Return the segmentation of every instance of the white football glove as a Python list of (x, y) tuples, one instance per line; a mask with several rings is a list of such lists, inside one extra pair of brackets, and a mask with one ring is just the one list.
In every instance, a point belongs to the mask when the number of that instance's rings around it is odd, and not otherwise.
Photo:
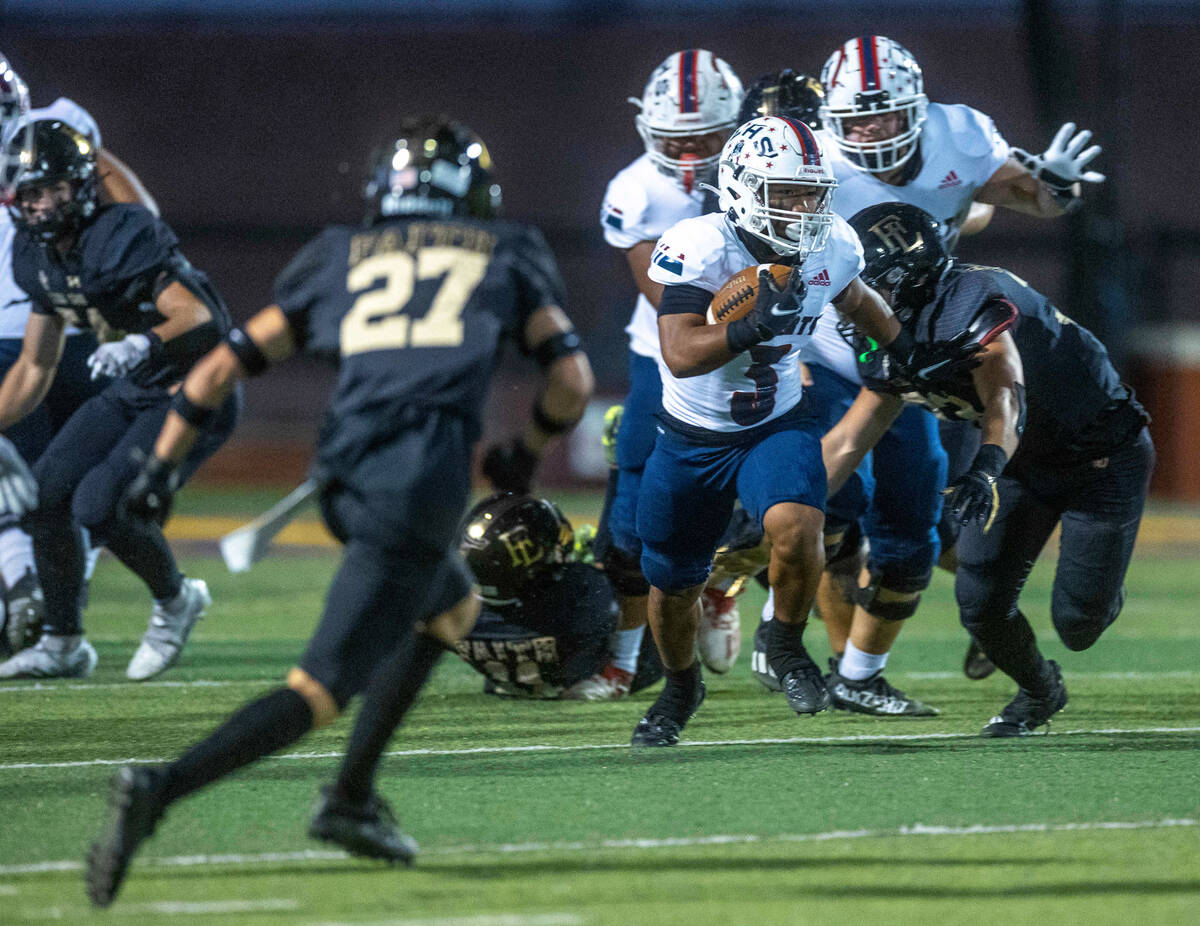
[(117, 378), (126, 374), (149, 356), (151, 343), (149, 338), (144, 334), (128, 334), (123, 340), (103, 344), (87, 358), (87, 363), (91, 371), (91, 379), (94, 380), (101, 376)]
[(37, 506), (37, 484), (30, 470), (11, 441), (0, 435), (0, 514), (19, 518)]
[(1083, 130), (1076, 133), (1076, 123), (1068, 122), (1060, 128), (1045, 152), (1040, 155), (1032, 155), (1022, 149), (1014, 148), (1010, 151), (1034, 176), (1056, 189), (1065, 189), (1077, 182), (1099, 183), (1105, 180), (1105, 175), (1085, 168), (1102, 150), (1101, 146), (1095, 145), (1085, 148), (1092, 135), (1091, 131)]

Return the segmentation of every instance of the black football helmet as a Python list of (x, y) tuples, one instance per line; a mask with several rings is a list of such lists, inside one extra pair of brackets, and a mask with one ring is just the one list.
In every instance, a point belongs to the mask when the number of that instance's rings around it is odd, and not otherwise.
[(951, 262), (941, 237), (941, 226), (931, 215), (913, 205), (897, 202), (874, 205), (860, 211), (848, 221), (859, 237), (864, 250), (865, 266), (860, 276), (868, 285), (880, 289), (890, 289), (893, 294), (893, 310), (903, 322), (913, 310), (923, 307), (932, 299), (934, 286)]
[(572, 526), (555, 504), (547, 500), (513, 493), (497, 493), (478, 503), (466, 516), (460, 529), (460, 551), (481, 586), (481, 596), (486, 603), (503, 605), (516, 602), (538, 582), (558, 580), (574, 546)]
[(364, 194), (367, 208), (366, 221), (368, 225), (384, 219), (412, 216), (436, 216), (449, 215), (489, 218), (499, 213), (502, 192), (493, 177), (490, 154), (482, 139), (466, 127), (444, 116), (426, 116), (405, 120), (395, 141), (377, 150), (372, 158)]
[[(95, 146), (89, 138), (64, 122), (57, 120), (39, 120), (33, 123), (33, 147), (32, 154), (16, 179), (17, 204), (10, 208), (14, 223), (45, 241), (52, 241), (64, 234), (77, 229), (94, 214), (97, 202)], [(20, 205), (20, 195), (23, 191), (55, 184), (61, 181), (69, 182), (72, 190), (71, 198), (50, 212), (39, 216), (31, 216)], [(12, 144), (21, 144), (15, 138)]]
[(825, 94), (819, 81), (812, 77), (786, 69), (762, 76), (749, 87), (743, 100), (738, 119), (739, 125), (761, 116), (781, 116), (801, 121), (814, 130), (821, 129), (819, 110), (824, 101)]

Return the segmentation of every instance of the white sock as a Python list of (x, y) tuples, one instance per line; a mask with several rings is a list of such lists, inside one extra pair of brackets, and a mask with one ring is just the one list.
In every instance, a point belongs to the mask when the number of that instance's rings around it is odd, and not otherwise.
[(641, 646), (644, 628), (640, 627), (629, 630), (617, 631), (612, 634), (609, 642), (613, 665), (627, 672), (636, 673), (636, 669)]
[(763, 606), (761, 617), (763, 621), (769, 621), (774, 619), (774, 597), (773, 588), (768, 590), (768, 594)]
[(847, 640), (845, 651), (840, 662), (838, 673), (843, 677), (850, 680), (864, 680), (883, 670), (888, 660), (888, 653), (878, 654), (867, 653), (858, 649), (853, 643)]
[(10, 588), (25, 575), (27, 570), (31, 570), (36, 574), (32, 541), (29, 535), (19, 528), (14, 526), (0, 533), (0, 571), (6, 587)]

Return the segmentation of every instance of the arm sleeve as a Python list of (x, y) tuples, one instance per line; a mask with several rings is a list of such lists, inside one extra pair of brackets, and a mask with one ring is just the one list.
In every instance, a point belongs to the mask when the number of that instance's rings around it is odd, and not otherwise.
[(714, 294), (697, 286), (689, 284), (680, 284), (665, 287), (658, 311), (659, 316), (674, 314), (693, 314), (706, 315)]

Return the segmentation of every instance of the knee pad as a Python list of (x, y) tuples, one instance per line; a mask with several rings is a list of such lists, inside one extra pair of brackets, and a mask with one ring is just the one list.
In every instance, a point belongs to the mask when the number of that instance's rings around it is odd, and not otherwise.
[(918, 607), (922, 592), (928, 584), (931, 572), (927, 570), (922, 576), (906, 575), (902, 573), (894, 573), (890, 570), (881, 570), (871, 567), (869, 571), (869, 582), (867, 586), (857, 588), (855, 602), (870, 614), (881, 619), (894, 621), (907, 619), (915, 613)]
[(648, 595), (650, 584), (642, 570), (640, 556), (630, 554), (614, 546), (610, 546), (605, 554), (603, 562), (604, 570), (613, 589), (620, 595), (627, 597), (640, 597)]
[(857, 602), (859, 575), (866, 562), (868, 544), (858, 522), (851, 522), (849, 525), (826, 530), (824, 535), (826, 556), (826, 571), (841, 592), (842, 600), (848, 603)]
[(1123, 586), (1116, 599), (1109, 602), (1103, 614), (1097, 614), (1098, 608), (1081, 607), (1081, 602), (1062, 603), (1057, 594), (1052, 604), (1052, 622), (1061, 641), (1071, 651), (1083, 651), (1090, 648), (1116, 619), (1122, 610), (1125, 598), (1125, 592)]
[(346, 702), (339, 703), (325, 686), (301, 668), (295, 667), (289, 671), (287, 678), (287, 686), (298, 693), (308, 704), (313, 714), (313, 729), (327, 726), (335, 720)]

